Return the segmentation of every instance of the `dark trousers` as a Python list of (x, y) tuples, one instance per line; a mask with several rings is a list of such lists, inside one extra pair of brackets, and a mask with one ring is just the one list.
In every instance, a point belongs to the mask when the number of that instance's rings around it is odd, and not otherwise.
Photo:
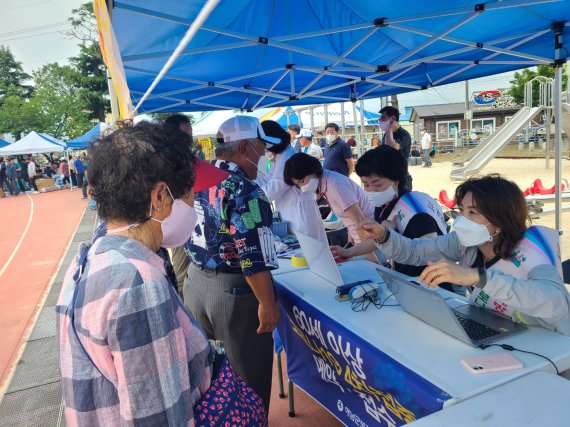
[(429, 155), (431, 150), (429, 149), (422, 149), (422, 159), (424, 163), (424, 166), (429, 167), (433, 166), (432, 165), (432, 163), (430, 155)]
[(77, 173), (76, 176), (77, 182), (77, 186), (81, 188), (82, 192), (84, 198), (87, 198), (87, 182), (86, 178), (83, 173)]
[(9, 178), (7, 182), (9, 191), (11, 195), (19, 195), (19, 189), (15, 178)]
[(71, 185), (75, 187), (79, 185), (77, 185), (77, 180), (76, 175), (74, 171), (70, 171), (70, 173)]
[(32, 189), (37, 192), (38, 190), (38, 188), (36, 184), (36, 178), (34, 177), (30, 177), (30, 181)]
[(201, 269), (191, 262), (184, 284), (184, 300), (185, 304), (203, 327), (209, 339), (223, 341), (226, 352), (234, 369), (261, 398), (268, 412), (271, 392), (273, 357), (273, 337), (271, 333), (257, 334), (256, 330), (259, 326), (258, 313), (259, 302), (253, 293), (242, 295), (233, 295), (228, 292), (233, 288), (249, 288), (243, 275), (218, 273)]

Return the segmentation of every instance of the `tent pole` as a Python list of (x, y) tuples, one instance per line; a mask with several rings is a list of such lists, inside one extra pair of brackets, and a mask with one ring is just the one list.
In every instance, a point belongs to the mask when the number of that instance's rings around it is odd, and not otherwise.
[(324, 117), (325, 127), (328, 122), (328, 104), (323, 104), (324, 110)]
[(360, 150), (359, 157), (363, 155), (365, 152), (365, 146), (364, 142), (365, 136), (365, 126), (364, 111), (365, 113), (363, 100), (361, 98), (359, 106), (360, 108), (361, 127), (361, 131)]
[(554, 76), (554, 105), (555, 127), (555, 183), (556, 187), (555, 196), (555, 204), (556, 208), (555, 215), (555, 226), (559, 233), (562, 233), (561, 224), (561, 209), (562, 205), (561, 188), (562, 175), (561, 172), (561, 122), (562, 118), (561, 111), (562, 102), (561, 98), (562, 92), (562, 69), (560, 65), (556, 65)]
[(344, 139), (346, 139), (345, 134), (345, 129), (346, 125), (345, 118), (345, 112), (344, 103), (343, 101), (340, 105), (341, 111), (341, 137)]
[(359, 134), (359, 129), (357, 117), (356, 101), (352, 101), (353, 116), (354, 130), (354, 138), (357, 139)]

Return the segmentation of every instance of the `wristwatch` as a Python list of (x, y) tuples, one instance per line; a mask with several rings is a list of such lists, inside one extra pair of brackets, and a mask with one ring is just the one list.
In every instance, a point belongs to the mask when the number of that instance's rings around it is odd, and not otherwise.
[(386, 243), (390, 235), (390, 232), (388, 227), (384, 227), (385, 231), (385, 233), (384, 237), (380, 240), (376, 239), (375, 242), (375, 243), (379, 244), (383, 244)]

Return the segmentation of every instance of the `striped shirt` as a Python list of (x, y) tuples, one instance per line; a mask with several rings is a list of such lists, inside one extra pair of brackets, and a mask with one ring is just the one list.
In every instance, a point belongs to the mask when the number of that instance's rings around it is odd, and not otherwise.
[[(195, 319), (190, 316), (166, 276), (163, 260), (140, 242), (121, 236), (105, 236), (98, 239), (89, 249), (83, 273), (77, 285), (76, 297), (73, 304), (74, 285), (73, 276), (77, 269), (77, 258), (67, 272), (56, 310), (64, 404), (67, 424), (71, 426), (104, 425), (177, 425), (193, 425), (193, 407), (209, 387), (212, 373), (212, 353), (205, 335)], [(73, 310), (75, 329), (72, 324), (72, 308)]]

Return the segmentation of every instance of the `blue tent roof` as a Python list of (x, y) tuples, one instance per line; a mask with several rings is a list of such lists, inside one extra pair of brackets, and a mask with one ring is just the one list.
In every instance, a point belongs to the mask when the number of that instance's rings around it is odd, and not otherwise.
[(0, 139), (0, 148), (2, 148), (7, 146), (10, 144), (7, 141)]
[[(311, 104), (380, 97), (553, 62), (570, 58), (570, 1), (520, 0), (487, 1), (477, 0), (409, 0), (403, 8), (401, 3), (369, 0), (222, 0), (138, 111), (193, 111), (234, 108), (247, 110), (275, 106)], [(112, 19), (131, 95), (136, 105), (179, 43), (204, 4), (206, 0), (117, 0), (113, 2)]]
[(71, 141), (67, 142), (67, 147), (71, 149), (83, 149), (87, 148), (96, 140), (101, 137), (102, 127), (102, 123), (99, 123), (90, 130), (82, 136)]

